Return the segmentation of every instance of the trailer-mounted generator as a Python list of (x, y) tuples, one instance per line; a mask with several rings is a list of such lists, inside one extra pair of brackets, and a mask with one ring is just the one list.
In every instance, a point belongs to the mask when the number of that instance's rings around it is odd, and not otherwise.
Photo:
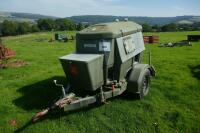
[[(150, 85), (150, 78), (155, 75), (155, 71), (153, 67), (149, 64), (141, 64), (143, 50), (145, 50), (142, 32), (142, 27), (138, 24), (128, 21), (124, 21), (122, 22), (116, 22), (96, 24), (89, 27), (81, 31), (76, 34), (76, 52), (72, 54), (67, 55), (60, 58), (61, 63), (66, 76), (69, 80), (69, 85), (65, 88), (61, 85), (54, 81), (56, 85), (61, 86), (63, 94), (63, 98), (58, 100), (53, 106), (41, 112), (39, 116), (37, 113), (33, 120), (37, 120), (41, 114), (46, 114), (48, 111), (57, 107), (62, 108), (66, 111), (75, 110), (93, 103), (100, 102), (105, 102), (106, 99), (114, 97), (120, 95), (125, 91), (136, 94), (140, 99), (147, 95)], [(71, 92), (68, 95), (67, 92)]]

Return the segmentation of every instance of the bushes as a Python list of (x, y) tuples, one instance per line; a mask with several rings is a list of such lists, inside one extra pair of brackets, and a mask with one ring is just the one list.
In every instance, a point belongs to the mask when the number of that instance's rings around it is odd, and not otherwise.
[(176, 24), (172, 23), (170, 24), (168, 24), (161, 27), (161, 29), (163, 32), (170, 31), (178, 31), (178, 26)]
[(176, 24), (172, 23), (164, 25), (163, 26), (155, 25), (152, 26), (148, 24), (144, 24), (142, 25), (143, 27), (143, 32), (153, 32), (151, 31), (161, 32), (174, 31), (178, 31), (178, 26)]
[(50, 30), (55, 29), (56, 25), (55, 27), (55, 21), (51, 19), (39, 19), (37, 22), (38, 28), (42, 31), (52, 31)]
[(12, 21), (5, 20), (1, 25), (2, 25), (1, 32), (3, 36), (16, 35), (17, 35), (18, 25), (16, 22), (12, 22)]
[(148, 24), (146, 24), (146, 23), (142, 25), (143, 29), (143, 32), (152, 32), (153, 31), (152, 27)]
[[(59, 18), (61, 19), (52, 20), (54, 19), (42, 19), (36, 20), (38, 21), (34, 23), (28, 22), (19, 22), (4, 20), (3, 23), (0, 23), (0, 36), (4, 36), (17, 35), (25, 34), (34, 32), (45, 31), (50, 31), (54, 30), (65, 31), (65, 30), (70, 31), (75, 30), (79, 31), (83, 29), (84, 28), (88, 27), (88, 25), (84, 25), (81, 23), (76, 24), (76, 23), (68, 19), (64, 18)], [(198, 22), (195, 23), (191, 25), (185, 24), (177, 24), (173, 23), (161, 26), (159, 25), (154, 25), (152, 26), (146, 23), (142, 25), (143, 27), (143, 32), (157, 32), (176, 31), (186, 31), (199, 30), (200, 28), (200, 23)]]
[(33, 24), (30, 29), (31, 32), (39, 32), (40, 30), (37, 25), (38, 24)]
[(56, 29), (61, 31), (68, 30), (76, 30), (76, 25), (73, 21), (66, 19), (58, 19), (56, 20), (55, 21)]
[(82, 30), (84, 27), (81, 23), (77, 24), (74, 22), (68, 19), (55, 19), (57, 20), (49, 19), (41, 19), (37, 20), (37, 23), (23, 22), (19, 22), (4, 20), (3, 23), (0, 23), (0, 36), (4, 36), (17, 35), (25, 34), (34, 32), (45, 31), (59, 30), (61, 31), (68, 30), (66, 31), (78, 30)]
[(180, 24), (172, 23), (161, 26), (159, 25), (154, 25), (152, 26), (148, 24), (144, 24), (142, 25), (143, 27), (143, 32), (153, 32), (151, 31), (160, 32), (166, 32), (181, 31), (198, 31), (200, 28), (200, 22), (195, 22), (197, 23), (189, 24)]
[(18, 23), (17, 34), (21, 34), (19, 35), (24, 34), (25, 34), (31, 31), (30, 28), (30, 24), (26, 22), (22, 22), (24, 23)]
[(31, 32), (32, 32), (32, 28), (30, 28), (34, 25), (33, 24), (26, 22), (17, 22), (5, 20), (1, 25), (0, 23), (0, 36), (9, 36), (18, 35), (25, 34)]

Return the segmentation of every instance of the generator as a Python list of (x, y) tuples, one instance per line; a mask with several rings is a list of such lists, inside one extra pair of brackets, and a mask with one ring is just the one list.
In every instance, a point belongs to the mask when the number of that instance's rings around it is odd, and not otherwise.
[(69, 82), (67, 88), (60, 84), (57, 84), (56, 80), (54, 81), (56, 85), (62, 87), (63, 97), (57, 101), (54, 105), (44, 110), (38, 114), (33, 118), (33, 122), (41, 116), (45, 114), (51, 110), (57, 107), (62, 108), (66, 111), (74, 110), (83, 107), (87, 106), (94, 103), (103, 103), (108, 99), (120, 95), (126, 91), (133, 94), (138, 96), (140, 99), (147, 95), (149, 91), (150, 85), (150, 79), (155, 76), (155, 71), (154, 67), (150, 64), (142, 64), (142, 54), (145, 49), (142, 32), (142, 26), (136, 23), (128, 21), (123, 21), (119, 22), (114, 22), (97, 24), (90, 26), (76, 34), (76, 52), (59, 58), (66, 76)]

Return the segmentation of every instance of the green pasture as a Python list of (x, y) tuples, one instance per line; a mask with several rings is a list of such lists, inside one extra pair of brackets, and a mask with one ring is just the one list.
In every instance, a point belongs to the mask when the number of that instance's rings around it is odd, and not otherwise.
[[(61, 93), (60, 89), (54, 85), (53, 80), (55, 79), (67, 86), (67, 80), (58, 59), (61, 56), (75, 52), (75, 41), (63, 42), (47, 42), (54, 36), (54, 32), (44, 32), (40, 33), (30, 34), (20, 36), (3, 38), (3, 41), (6, 46), (11, 48), (16, 52), (16, 56), (9, 61), (22, 60), (28, 64), (23, 67), (0, 69), (0, 133), (8, 133), (16, 131), (27, 133), (57, 133), (66, 132), (72, 133), (83, 132), (91, 133), (100, 132), (104, 133), (109, 132), (123, 133), (127, 132), (136, 133), (200, 133), (200, 42), (192, 42), (192, 46), (174, 47), (158, 47), (159, 44), (146, 45), (146, 50), (144, 54), (144, 62), (148, 62), (148, 52), (151, 51), (152, 59), (152, 63), (156, 69), (158, 75), (152, 80), (151, 89), (147, 97), (142, 100), (133, 99), (123, 95), (107, 101), (107, 104), (97, 105), (76, 111), (67, 113), (60, 111), (56, 111), (48, 115), (38, 123), (30, 124), (29, 121), (34, 114), (51, 104)], [(186, 40), (188, 34), (200, 34), (198, 30), (197, 32), (176, 32), (154, 33), (145, 33), (148, 35), (160, 35), (160, 42), (173, 42)], [(62, 34), (75, 35), (75, 32), (61, 32)], [(16, 120), (16, 124), (11, 123)]]

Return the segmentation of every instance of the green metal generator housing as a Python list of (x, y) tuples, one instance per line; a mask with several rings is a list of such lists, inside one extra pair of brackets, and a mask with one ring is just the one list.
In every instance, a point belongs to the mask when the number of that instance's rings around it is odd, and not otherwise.
[(64, 56), (60, 58), (62, 65), (66, 75), (69, 79), (70, 85), (74, 88), (81, 90), (94, 91), (101, 87), (109, 84), (114, 81), (117, 82), (123, 81), (125, 79), (135, 63), (135, 62), (139, 62), (138, 58), (145, 49), (144, 44), (142, 32), (142, 28), (140, 25), (133, 22), (125, 21), (127, 22), (116, 22), (97, 24), (89, 27), (81, 31), (76, 34), (76, 53)]
[(65, 56), (60, 58), (62, 64), (65, 72), (67, 76), (69, 76), (70, 83), (74, 88), (78, 89), (82, 89), (86, 90), (91, 91), (95, 90), (103, 85), (103, 55), (95, 54), (71, 54), (67, 56)]

